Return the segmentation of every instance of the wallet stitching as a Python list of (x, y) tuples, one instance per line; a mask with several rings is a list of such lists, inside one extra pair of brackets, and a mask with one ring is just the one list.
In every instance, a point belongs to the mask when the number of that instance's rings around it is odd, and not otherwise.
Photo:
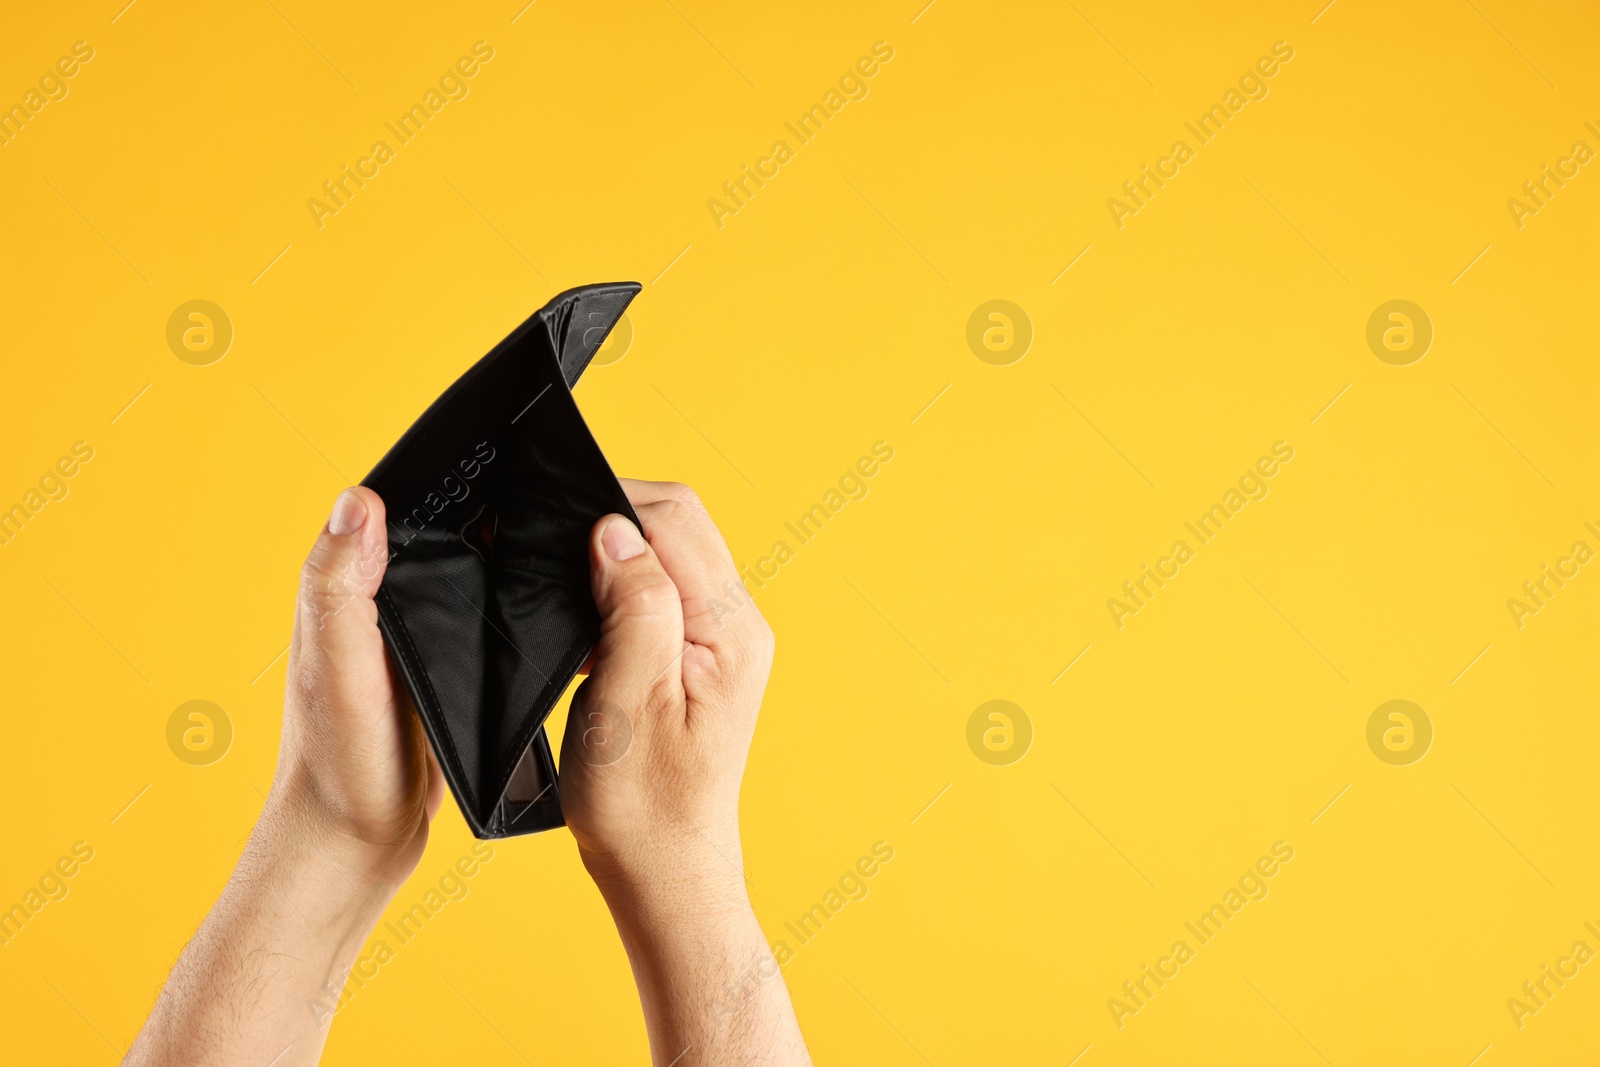
[(399, 612), (392, 609), (392, 600), (381, 587), (378, 594), (391, 609), (386, 613), (394, 630), (404, 643), (404, 654), (409, 661), (439, 722), (438, 736), (442, 739), (455, 768), (461, 788), (466, 792), (474, 813), (478, 805), (477, 796), (469, 780), (444, 718), (442, 703), (439, 699), (407, 627)]

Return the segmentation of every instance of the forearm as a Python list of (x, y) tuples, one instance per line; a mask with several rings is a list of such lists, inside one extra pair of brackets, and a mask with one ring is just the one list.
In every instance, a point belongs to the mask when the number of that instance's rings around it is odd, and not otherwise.
[(226, 889), (176, 964), (149, 1019), (125, 1060), (126, 1065), (271, 1063), (276, 1067), (317, 1064), (334, 1008), (350, 967), (394, 890), (364, 874), (342, 854), (266, 816), (252, 836)]
[(751, 908), (739, 873), (727, 868), (705, 878), (691, 880), (664, 893), (661, 883), (635, 888), (614, 882), (603, 889), (636, 977), (656, 1067), (758, 1063), (803, 1066), (811, 1063), (778, 965)]

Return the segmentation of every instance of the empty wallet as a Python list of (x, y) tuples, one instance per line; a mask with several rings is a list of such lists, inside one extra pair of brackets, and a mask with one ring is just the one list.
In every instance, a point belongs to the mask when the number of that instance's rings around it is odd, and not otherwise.
[(596, 520), (611, 512), (639, 520), (575, 404), (571, 389), (641, 287), (629, 282), (585, 286), (562, 293), (533, 315), (451, 385), (406, 432), (363, 481), (384, 500), (388, 515), (390, 558), (377, 597), (378, 622), (398, 674), (409, 692), (448, 783), (473, 833), (480, 838), (504, 838), (563, 826), (553, 753), (543, 723), (598, 639), (599, 619), (592, 599), (588, 539)]

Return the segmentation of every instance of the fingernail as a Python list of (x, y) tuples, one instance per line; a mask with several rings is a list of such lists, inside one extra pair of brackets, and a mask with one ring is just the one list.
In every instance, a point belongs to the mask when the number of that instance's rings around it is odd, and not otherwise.
[(602, 532), (602, 541), (608, 556), (615, 561), (623, 561), (637, 557), (645, 552), (645, 541), (633, 523), (623, 517), (611, 521)]
[(335, 503), (328, 524), (328, 532), (335, 536), (345, 536), (356, 532), (361, 528), (367, 517), (366, 507), (360, 496), (353, 490), (347, 489), (340, 494)]

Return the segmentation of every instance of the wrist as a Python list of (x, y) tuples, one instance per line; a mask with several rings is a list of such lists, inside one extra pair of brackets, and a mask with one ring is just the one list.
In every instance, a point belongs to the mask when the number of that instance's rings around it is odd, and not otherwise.
[(714, 1048), (730, 1040), (729, 1035), (763, 1016), (750, 1008), (753, 998), (771, 996), (773, 986), (762, 979), (779, 973), (750, 903), (741, 868), (719, 861), (713, 866), (664, 865), (654, 870), (634, 864), (620, 868), (585, 854), (584, 859), (608, 905), (633, 972), (646, 1019), (654, 1063), (677, 1062), (689, 1048)]
[(375, 844), (342, 827), (337, 820), (320, 813), (315, 806), (274, 789), (263, 810), (246, 853), (247, 860), (253, 852), (263, 861), (293, 872), (310, 884), (328, 893), (330, 901), (354, 912), (372, 910), (375, 919), (418, 863), (426, 835), (426, 827), (418, 846), (401, 851), (391, 846)]
[(741, 856), (736, 837), (732, 844), (717, 846), (706, 840), (622, 856), (580, 848), (580, 855), (625, 938), (634, 932), (703, 928), (706, 924), (724, 921), (729, 914), (751, 913)]
[(634, 873), (603, 875), (591, 868), (590, 873), (620, 927), (633, 926), (659, 929), (667, 924), (688, 927), (700, 926), (733, 912), (752, 911), (742, 873), (727, 870), (687, 872), (681, 871), (664, 872), (656, 877)]

